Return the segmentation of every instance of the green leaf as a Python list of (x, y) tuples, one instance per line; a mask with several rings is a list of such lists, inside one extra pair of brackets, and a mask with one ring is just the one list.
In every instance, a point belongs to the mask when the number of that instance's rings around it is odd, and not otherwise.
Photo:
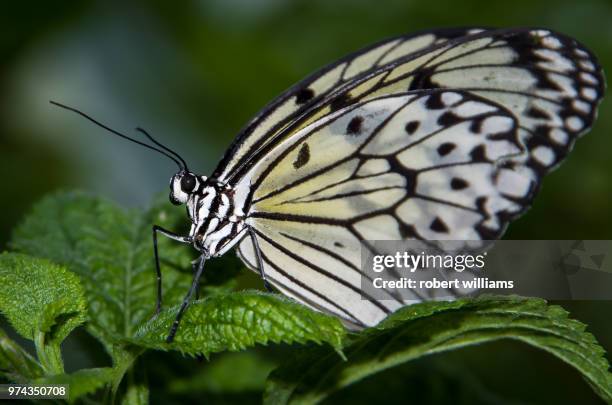
[(271, 404), (300, 403), (316, 403), (333, 393), (371, 375), (423, 356), (499, 339), (515, 339), (549, 352), (578, 370), (601, 397), (608, 402), (612, 401), (612, 374), (608, 371), (609, 365), (604, 356), (604, 351), (591, 334), (585, 331), (585, 325), (568, 317), (568, 312), (557, 306), (548, 306), (544, 300), (534, 299), (484, 297), (477, 299), (463, 299), (452, 302), (431, 302), (413, 305), (398, 311), (377, 327), (370, 329), (355, 337), (344, 348), (348, 361), (340, 362), (332, 351), (318, 348), (289, 361), (271, 374), (265, 391), (265, 402)]
[(109, 368), (93, 368), (91, 369), (82, 369), (70, 374), (60, 374), (42, 378), (36, 380), (35, 384), (39, 385), (54, 384), (69, 385), (69, 402), (73, 402), (84, 395), (92, 393), (103, 387), (113, 379), (113, 369)]
[(47, 339), (52, 339), (58, 343), (62, 341), (73, 329), (85, 321), (86, 304), (84, 298), (83, 289), (77, 276), (67, 270), (48, 261), (29, 257), (24, 255), (11, 253), (2, 253), (0, 257), (0, 282), (3, 286), (0, 290), (0, 308), (16, 331), (25, 338), (34, 340), (37, 331), (41, 331), (47, 334)]
[(43, 375), (43, 370), (39, 363), (19, 345), (8, 337), (4, 330), (0, 329), (0, 374), (10, 381), (17, 383), (24, 384)]
[(208, 354), (227, 350), (238, 351), (257, 344), (278, 343), (299, 343), (314, 342), (320, 344), (326, 342), (339, 351), (346, 330), (337, 319), (311, 310), (276, 294), (269, 294), (253, 291), (243, 292), (214, 296), (192, 303), (185, 314), (174, 342), (170, 345), (165, 342), (170, 326), (175, 317), (178, 307), (162, 312), (157, 318), (144, 325), (130, 341), (135, 344), (151, 348), (166, 350), (172, 348), (188, 354)]
[(83, 289), (78, 277), (64, 268), (45, 260), (14, 253), (3, 253), (0, 257), (0, 281), (3, 287), (0, 291), (0, 310), (19, 334), (35, 343), (39, 360), (48, 373), (63, 373), (63, 366), (59, 350), (59, 345), (73, 329), (86, 321), (86, 305)]
[[(47, 258), (67, 266), (82, 278), (89, 304), (89, 315), (88, 330), (102, 341), (113, 358), (121, 355), (114, 352), (121, 349), (114, 344), (121, 339), (132, 336), (137, 327), (153, 315), (156, 296), (156, 281), (152, 246), (151, 229), (153, 223), (172, 228), (177, 217), (167, 202), (158, 204), (146, 212), (122, 209), (113, 203), (77, 192), (62, 192), (45, 198), (34, 207), (32, 211), (14, 233), (11, 244), (14, 249), (34, 255)], [(191, 279), (191, 247), (170, 241), (160, 237), (160, 249), (164, 286), (164, 300), (166, 305), (178, 303), (189, 287)], [(186, 269), (182, 273), (175, 269)]]

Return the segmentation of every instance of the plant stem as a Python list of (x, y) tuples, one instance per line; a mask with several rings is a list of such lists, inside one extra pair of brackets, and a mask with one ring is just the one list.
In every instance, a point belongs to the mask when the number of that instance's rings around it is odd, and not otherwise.
[(45, 341), (45, 333), (37, 330), (34, 341), (38, 359), (41, 364), (46, 375), (64, 374), (64, 366), (59, 345), (51, 344), (47, 345)]
[(116, 362), (114, 366), (114, 373), (115, 375), (112, 382), (112, 394), (114, 398), (126, 372), (128, 372), (136, 359), (144, 352), (144, 348), (138, 348), (133, 350), (123, 350), (119, 352), (116, 358)]

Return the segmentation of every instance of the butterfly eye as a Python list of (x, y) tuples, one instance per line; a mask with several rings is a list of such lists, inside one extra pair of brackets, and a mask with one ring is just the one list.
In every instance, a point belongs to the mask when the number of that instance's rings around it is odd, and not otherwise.
[(194, 176), (190, 175), (185, 175), (181, 180), (181, 188), (183, 192), (192, 192), (196, 185), (196, 180)]

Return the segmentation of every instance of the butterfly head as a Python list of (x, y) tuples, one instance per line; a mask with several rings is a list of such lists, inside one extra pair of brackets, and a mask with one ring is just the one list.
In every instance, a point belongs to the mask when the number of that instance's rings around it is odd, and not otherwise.
[(185, 204), (191, 195), (195, 193), (200, 187), (200, 185), (206, 181), (206, 176), (198, 176), (186, 170), (181, 170), (172, 177), (170, 181), (170, 193), (169, 198), (171, 203), (175, 205)]

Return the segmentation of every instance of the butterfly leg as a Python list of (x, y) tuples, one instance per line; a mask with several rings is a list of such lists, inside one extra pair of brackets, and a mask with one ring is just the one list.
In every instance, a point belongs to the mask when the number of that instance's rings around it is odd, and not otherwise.
[(157, 293), (156, 308), (154, 316), (158, 315), (160, 313), (162, 304), (162, 282), (159, 257), (158, 250), (158, 243), (157, 234), (159, 233), (173, 240), (178, 241), (184, 243), (191, 243), (191, 238), (189, 237), (179, 235), (165, 229), (155, 224), (152, 229), (153, 231), (153, 242), (155, 262), (156, 269), (157, 283)]
[[(198, 268), (200, 259), (196, 259), (191, 262), (192, 264), (193, 273), (195, 274)], [(195, 299), (197, 300), (199, 299), (200, 291), (200, 284), (198, 281), (195, 291)], [(201, 354), (196, 354), (196, 359), (198, 363), (202, 363), (205, 359), (205, 357)]]
[[(192, 265), (192, 269), (194, 274), (196, 273), (199, 265), (200, 258), (197, 258), (191, 262)], [(196, 300), (199, 299), (200, 288), (200, 284), (198, 283), (195, 290), (195, 298)]]
[(193, 294), (196, 289), (198, 284), (204, 268), (204, 264), (206, 260), (206, 256), (204, 254), (200, 256), (197, 269), (193, 279), (192, 284), (188, 292), (184, 298), (180, 308), (172, 325), (166, 340), (167, 343), (171, 343), (173, 340), (177, 330), (182, 317), (190, 301)]
[(265, 287), (267, 291), (271, 292), (275, 291), (267, 280), (264, 270), (263, 260), (261, 252), (258, 241), (256, 237), (255, 231), (249, 226), (248, 231), (252, 240), (255, 253), (257, 259), (259, 272), (262, 279)]

